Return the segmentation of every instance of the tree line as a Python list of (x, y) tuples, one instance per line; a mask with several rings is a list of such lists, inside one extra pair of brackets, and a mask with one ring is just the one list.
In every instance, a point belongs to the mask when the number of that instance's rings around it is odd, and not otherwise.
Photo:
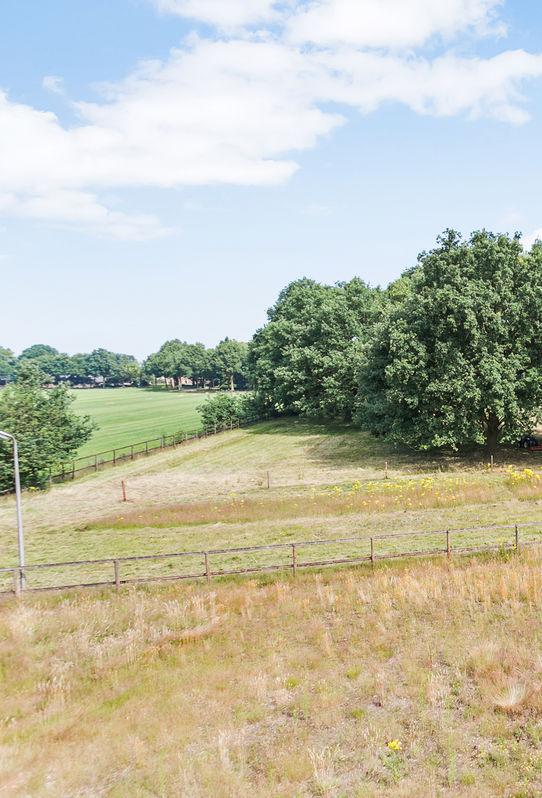
[[(228, 391), (205, 403), (201, 409), (204, 424), (218, 426), (254, 417), (290, 415), (347, 421), (386, 441), (417, 450), (444, 448), (453, 450), (484, 444), (492, 453), (499, 443), (512, 443), (542, 422), (542, 242), (537, 242), (526, 252), (519, 237), (476, 231), (466, 240), (450, 229), (438, 238), (436, 248), (419, 256), (417, 263), (385, 289), (371, 287), (358, 278), (329, 286), (305, 278), (289, 283), (268, 312), (268, 320), (248, 344), (226, 338), (212, 349), (178, 340), (167, 341), (141, 364), (131, 356), (96, 350), (88, 355), (66, 356), (47, 346), (35, 345), (16, 358), (9, 350), (0, 349), (0, 376), (15, 383), (0, 391), (0, 427), (17, 434), (22, 442), (23, 484), (44, 486), (49, 468), (67, 462), (92, 435), (93, 423), (72, 413), (67, 381), (100, 378), (106, 385), (161, 380), (179, 389), (187, 379), (196, 387), (220, 387)], [(11, 485), (12, 467), (10, 445), (0, 443), (0, 491)], [(48, 392), (41, 390), (45, 379), (60, 383)], [(249, 395), (232, 393), (234, 387), (251, 387)]]
[(524, 250), (519, 233), (514, 236), (478, 231), (465, 240), (451, 229), (438, 238), (436, 248), (419, 256), (417, 264), (384, 290), (370, 287), (358, 279), (328, 287), (304, 278), (287, 285), (268, 314), (268, 323), (256, 333), (249, 347), (249, 372), (261, 408), (267, 412), (348, 420), (386, 441), (420, 450), (446, 447), (453, 450), (483, 443), (492, 452), (499, 443), (511, 443), (536, 428), (542, 419), (542, 243), (536, 242), (529, 252)]
[(24, 350), (18, 357), (9, 349), (0, 346), (0, 385), (15, 381), (22, 366), (30, 363), (37, 367), (42, 374), (42, 384), (59, 384), (114, 387), (124, 385), (146, 385), (161, 382), (167, 386), (181, 388), (184, 383), (197, 388), (214, 387), (231, 389), (245, 389), (248, 383), (247, 366), (248, 344), (225, 337), (215, 348), (207, 348), (201, 343), (192, 344), (177, 339), (164, 342), (158, 352), (152, 354), (141, 363), (132, 355), (116, 353), (103, 349), (97, 349), (87, 354), (67, 355), (48, 345), (36, 344)]

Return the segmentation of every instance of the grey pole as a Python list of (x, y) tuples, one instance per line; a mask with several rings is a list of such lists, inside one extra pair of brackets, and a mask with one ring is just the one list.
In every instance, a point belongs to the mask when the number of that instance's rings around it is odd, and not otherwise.
[(19, 467), (18, 448), (17, 441), (14, 436), (6, 432), (0, 431), (0, 439), (11, 441), (13, 445), (14, 467), (14, 477), (16, 500), (17, 526), (18, 532), (18, 548), (20, 575), (20, 586), (23, 590), (25, 581), (24, 570), (25, 562), (24, 539), (21, 496), (20, 475)]

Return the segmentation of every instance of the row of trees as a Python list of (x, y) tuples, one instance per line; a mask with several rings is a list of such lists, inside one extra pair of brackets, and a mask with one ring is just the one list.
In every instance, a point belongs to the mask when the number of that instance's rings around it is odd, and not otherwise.
[(140, 366), (134, 356), (116, 353), (103, 349), (96, 349), (90, 353), (70, 355), (63, 353), (48, 345), (37, 344), (25, 349), (17, 358), (10, 349), (0, 348), (0, 382), (6, 383), (14, 380), (22, 366), (31, 363), (41, 371), (45, 380), (52, 383), (89, 384), (98, 381), (108, 385), (117, 385), (138, 382), (140, 378)]
[(246, 388), (248, 383), (247, 364), (248, 344), (227, 337), (213, 349), (206, 349), (202, 343), (191, 344), (177, 339), (166, 341), (159, 351), (149, 356), (144, 363), (142, 372), (145, 379), (163, 378), (180, 388), (183, 380), (190, 380), (195, 387), (215, 386), (230, 390)]
[(492, 452), (499, 442), (513, 442), (542, 421), (542, 243), (536, 243), (528, 253), (523, 249), (520, 238), (477, 231), (466, 241), (455, 231), (446, 231), (438, 240), (435, 250), (420, 255), (417, 265), (384, 291), (367, 287), (360, 279), (327, 287), (306, 279), (289, 284), (269, 313), (269, 322), (255, 334), (249, 350), (249, 369), (260, 407), (269, 412), (351, 419), (376, 436), (421, 450), (444, 446), (456, 450), (467, 445), (485, 444)]
[(100, 384), (112, 386), (155, 382), (159, 378), (169, 382), (180, 388), (183, 382), (189, 379), (195, 387), (218, 386), (232, 390), (236, 387), (245, 388), (247, 384), (247, 373), (246, 368), (248, 347), (245, 343), (226, 338), (213, 349), (206, 349), (202, 343), (191, 344), (178, 340), (167, 341), (158, 352), (150, 355), (141, 366), (134, 356), (116, 353), (103, 349), (97, 349), (87, 354), (67, 355), (48, 345), (38, 344), (25, 349), (17, 358), (10, 349), (0, 347), (0, 385), (14, 381), (21, 367), (29, 363), (37, 366), (43, 375), (43, 380), (51, 383), (88, 384)]
[[(418, 450), (445, 447), (456, 450), (469, 445), (485, 444), (492, 452), (499, 442), (511, 442), (534, 429), (542, 420), (542, 243), (538, 242), (525, 252), (519, 238), (476, 231), (467, 241), (452, 230), (441, 235), (434, 250), (420, 255), (417, 265), (384, 290), (371, 288), (358, 279), (328, 287), (307, 279), (295, 281), (283, 290), (268, 314), (268, 323), (256, 333), (249, 346), (226, 338), (214, 350), (177, 340), (168, 341), (140, 367), (135, 358), (100, 350), (71, 358), (43, 345), (29, 348), (16, 359), (9, 350), (0, 349), (0, 373), (17, 381), (0, 392), (0, 427), (18, 433), (24, 466), (23, 484), (42, 486), (49, 469), (66, 461), (92, 435), (92, 422), (73, 415), (66, 385), (42, 392), (43, 372), (61, 382), (69, 375), (100, 377), (110, 384), (132, 378), (167, 379), (180, 386), (184, 377), (201, 386), (215, 383), (225, 388), (244, 387), (249, 380), (254, 392), (249, 396), (219, 395), (201, 409), (204, 424), (220, 426), (257, 415), (293, 414), (351, 421), (376, 436)], [(12, 468), (10, 447), (0, 443), (0, 489), (11, 484)]]

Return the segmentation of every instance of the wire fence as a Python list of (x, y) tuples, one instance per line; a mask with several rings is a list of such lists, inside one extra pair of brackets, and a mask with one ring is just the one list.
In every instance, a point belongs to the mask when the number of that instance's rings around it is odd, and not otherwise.
[(50, 474), (50, 483), (60, 483), (77, 478), (109, 466), (114, 466), (127, 461), (132, 461), (164, 450), (178, 447), (191, 441), (215, 435), (223, 432), (250, 426), (265, 419), (258, 417), (254, 417), (206, 427), (202, 427), (196, 430), (182, 431), (115, 448), (105, 451), (80, 457), (63, 466), (59, 471)]
[(157, 581), (190, 580), (211, 580), (221, 577), (279, 571), (290, 572), (294, 577), (300, 569), (331, 566), (368, 564), (373, 566), (378, 562), (392, 559), (440, 555), (450, 558), (454, 555), (496, 551), (519, 551), (521, 547), (542, 544), (542, 523), (519, 524), (388, 534), (319, 540), (311, 540), (232, 548), (202, 550), (79, 561), (34, 564), (0, 569), (0, 594), (19, 594), (25, 592), (111, 586), (118, 589), (125, 585)]

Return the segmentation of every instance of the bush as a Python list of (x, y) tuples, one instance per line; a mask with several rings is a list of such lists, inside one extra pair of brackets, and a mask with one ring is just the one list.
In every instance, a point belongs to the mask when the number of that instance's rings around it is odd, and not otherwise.
[(208, 399), (197, 408), (202, 415), (204, 429), (224, 429), (242, 422), (259, 418), (260, 414), (258, 404), (251, 395), (237, 396), (227, 393), (221, 393)]

